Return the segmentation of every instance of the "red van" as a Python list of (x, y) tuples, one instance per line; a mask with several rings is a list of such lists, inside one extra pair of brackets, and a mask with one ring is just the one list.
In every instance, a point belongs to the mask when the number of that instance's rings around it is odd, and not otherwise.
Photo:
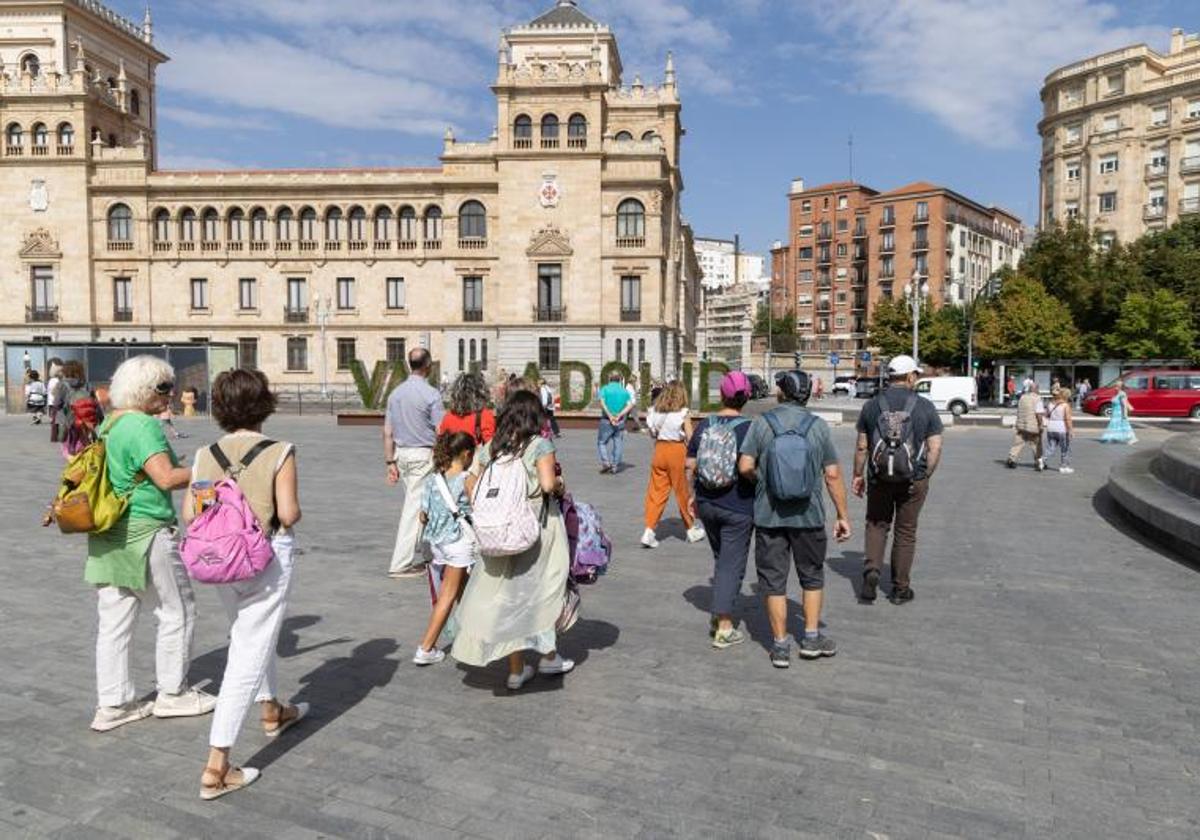
[[(1123, 375), (1127, 395), (1134, 415), (1165, 416), (1188, 416), (1200, 419), (1200, 371), (1189, 370), (1141, 369), (1131, 371)], [(1116, 391), (1115, 382), (1094, 390), (1087, 395), (1082, 404), (1083, 410), (1091, 414), (1109, 416), (1111, 412), (1111, 400)]]

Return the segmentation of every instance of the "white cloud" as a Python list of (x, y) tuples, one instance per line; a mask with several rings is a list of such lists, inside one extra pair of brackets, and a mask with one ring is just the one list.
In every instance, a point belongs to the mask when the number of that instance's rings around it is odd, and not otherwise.
[(278, 126), (261, 117), (210, 111), (201, 111), (175, 106), (164, 106), (159, 109), (160, 118), (193, 128), (206, 129), (222, 129), (246, 131), (265, 131), (278, 130)]
[(184, 170), (188, 171), (203, 170), (234, 170), (247, 168), (246, 164), (240, 164), (216, 157), (193, 154), (172, 149), (163, 149), (160, 156), (159, 165), (160, 170)]
[(1087, 56), (1132, 43), (1165, 41), (1165, 30), (1153, 27), (1128, 27), (1117, 24), (1117, 10), (1109, 3), (1088, 0), (900, 0), (888, 6), (876, 0), (842, 0), (841, 4), (802, 5), (830, 36), (839, 40), (838, 60), (854, 66), (861, 93), (887, 96), (934, 117), (952, 131), (969, 140), (993, 147), (1014, 147), (1032, 133), (1029, 115), (1045, 75), (1055, 68)]

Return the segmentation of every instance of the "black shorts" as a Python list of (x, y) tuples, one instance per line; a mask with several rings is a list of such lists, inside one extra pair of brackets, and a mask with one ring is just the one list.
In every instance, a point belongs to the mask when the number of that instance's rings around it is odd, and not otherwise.
[(810, 591), (824, 589), (824, 564), (827, 548), (827, 536), (824, 527), (810, 529), (757, 527), (756, 532), (755, 561), (760, 595), (786, 595), (789, 566), (794, 562), (801, 588)]

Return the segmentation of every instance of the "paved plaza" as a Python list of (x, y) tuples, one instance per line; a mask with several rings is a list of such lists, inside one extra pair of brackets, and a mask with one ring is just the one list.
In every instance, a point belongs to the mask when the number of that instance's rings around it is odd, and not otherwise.
[[(0, 418), (4, 584), (0, 589), (0, 836), (183, 838), (451, 837), (969, 838), (1195, 838), (1200, 832), (1199, 692), (1200, 576), (1114, 522), (1102, 488), (1110, 465), (1130, 450), (1102, 447), (1089, 432), (1076, 443), (1074, 476), (1002, 468), (1010, 431), (952, 428), (924, 517), (911, 606), (859, 605), (855, 598), (862, 557), (862, 502), (852, 501), (854, 538), (830, 557), (826, 621), (841, 653), (833, 659), (773, 670), (762, 645), (769, 632), (748, 578), (738, 612), (755, 641), (726, 651), (711, 651), (706, 635), (711, 560), (706, 545), (686, 545), (677, 513), (670, 510), (658, 551), (636, 548), (650, 450), (645, 437), (630, 436), (620, 477), (597, 476), (592, 433), (569, 431), (560, 448), (568, 486), (600, 509), (617, 548), (611, 574), (584, 591), (584, 617), (561, 645), (580, 665), (566, 679), (539, 679), (515, 696), (504, 691), (502, 665), (478, 672), (446, 663), (419, 670), (408, 661), (430, 610), (425, 583), (386, 578), (400, 496), (384, 483), (378, 429), (338, 429), (329, 418), (279, 418), (267, 431), (299, 442), (302, 504), (297, 581), (281, 646), (280, 684), (314, 706), (313, 718), (273, 744), (249, 726), (232, 757), (265, 772), (255, 787), (211, 804), (197, 799), (210, 719), (147, 720), (101, 736), (88, 730), (94, 703), (95, 600), (82, 580), (84, 541), (36, 526), (61, 466), (42, 429)], [(224, 664), (225, 622), (214, 593), (198, 586), (199, 616), (192, 676), (215, 690)], [(152, 617), (144, 614), (134, 655), (140, 691), (153, 689)], [(180, 450), (214, 438), (212, 426), (197, 420)], [(850, 465), (852, 431), (834, 430), (844, 466)], [(1165, 432), (1145, 429), (1140, 447), (1163, 441)]]

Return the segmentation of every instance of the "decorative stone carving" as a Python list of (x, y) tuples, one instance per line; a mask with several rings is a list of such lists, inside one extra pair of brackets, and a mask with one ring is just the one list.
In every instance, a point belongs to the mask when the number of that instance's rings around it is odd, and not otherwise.
[(32, 179), (30, 188), (29, 199), (30, 208), (36, 212), (44, 212), (48, 209), (49, 199), (46, 183), (44, 179)]
[(532, 235), (530, 244), (526, 251), (528, 257), (568, 257), (573, 255), (573, 249), (570, 244), (569, 236), (561, 231), (555, 226), (551, 225), (543, 228)]
[(60, 246), (49, 231), (44, 228), (38, 228), (27, 235), (19, 254), (22, 259), (58, 259), (62, 257)]
[(657, 191), (654, 191), (650, 193), (649, 192), (647, 204), (649, 210), (654, 213), (660, 212), (662, 204), (662, 198), (661, 193)]

